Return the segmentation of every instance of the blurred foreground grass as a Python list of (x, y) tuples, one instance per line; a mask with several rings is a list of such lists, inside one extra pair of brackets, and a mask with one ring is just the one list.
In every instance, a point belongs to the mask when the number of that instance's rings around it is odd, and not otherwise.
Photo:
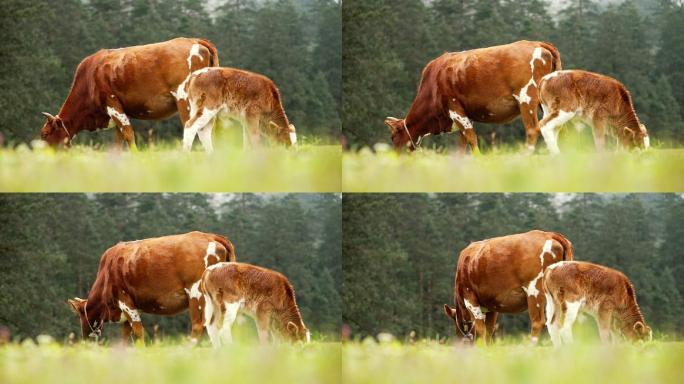
[(339, 383), (341, 366), (340, 343), (322, 343), (314, 342), (306, 345), (295, 345), (283, 344), (263, 346), (256, 345), (234, 344), (218, 350), (208, 347), (192, 347), (187, 344), (164, 344), (145, 347), (126, 347), (122, 346), (106, 347), (89, 344), (72, 346), (50, 345), (14, 345), (0, 346), (0, 383), (135, 383), (324, 383)]
[(601, 154), (594, 152), (570, 152), (555, 156), (543, 154), (529, 155), (517, 150), (510, 150), (476, 156), (446, 153), (430, 150), (420, 150), (412, 154), (398, 154), (392, 150), (373, 152), (365, 149), (355, 153), (346, 152), (343, 156), (342, 186), (344, 192), (672, 192), (684, 190), (684, 149), (653, 149), (643, 152), (608, 152)]
[(555, 350), (551, 347), (531, 347), (523, 343), (485, 347), (459, 347), (429, 342), (414, 345), (362, 343), (345, 344), (342, 349), (343, 377), (345, 383), (426, 383), (445, 382), (468, 383), (573, 383), (684, 383), (684, 342), (654, 342), (643, 345), (615, 345), (579, 344)]
[(0, 149), (0, 191), (5, 192), (180, 192), (184, 191), (201, 192), (340, 192), (341, 148), (335, 145), (305, 145), (294, 151), (279, 147), (270, 147), (248, 150), (220, 147), (210, 156), (200, 150), (190, 153), (183, 153), (178, 146), (154, 147), (135, 153), (94, 149), (88, 146), (77, 146), (69, 150), (55, 151), (48, 149), (29, 150), (25, 145), (14, 149)]

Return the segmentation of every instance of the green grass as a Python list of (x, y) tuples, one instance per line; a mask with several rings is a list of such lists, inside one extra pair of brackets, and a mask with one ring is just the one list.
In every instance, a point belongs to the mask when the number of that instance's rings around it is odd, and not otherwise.
[(466, 383), (573, 383), (681, 383), (684, 378), (684, 342), (653, 342), (642, 345), (620, 344), (616, 345), (579, 344), (555, 350), (551, 346), (531, 347), (524, 343), (502, 344), (486, 347), (461, 347), (430, 342), (422, 342), (415, 345), (404, 345), (396, 343), (378, 345), (373, 342), (345, 344), (342, 349), (343, 375), (345, 383), (428, 383), (443, 382)]
[(558, 156), (543, 154), (528, 155), (519, 150), (509, 149), (477, 156), (448, 153), (431, 150), (420, 150), (412, 154), (398, 154), (394, 151), (386, 149), (375, 153), (365, 149), (358, 152), (348, 152), (343, 154), (343, 191), (348, 192), (659, 192), (684, 191), (684, 149), (653, 149), (642, 152), (610, 151), (600, 154), (593, 151), (575, 152), (568, 151)]
[(210, 347), (195, 347), (182, 343), (164, 343), (146, 347), (116, 346), (110, 347), (98, 346), (91, 343), (68, 346), (53, 344), (36, 346), (32, 344), (0, 346), (0, 383), (101, 383), (108, 384), (136, 383), (141, 384), (166, 383), (340, 383), (341, 357), (340, 344), (314, 342), (306, 345), (296, 344), (283, 344), (263, 346), (256, 345), (236, 344), (216, 350)]
[(45, 149), (30, 150), (25, 145), (14, 149), (0, 149), (0, 192), (181, 192), (185, 191), (200, 192), (339, 192), (341, 176), (341, 148), (335, 145), (317, 145), (305, 144), (294, 150), (274, 146), (242, 151), (240, 147), (228, 148), (215, 143), (216, 152), (209, 156), (196, 147), (193, 153), (182, 153), (179, 142), (171, 145), (144, 149), (137, 153), (107, 149), (97, 149), (90, 146), (76, 146), (68, 150), (56, 151)]

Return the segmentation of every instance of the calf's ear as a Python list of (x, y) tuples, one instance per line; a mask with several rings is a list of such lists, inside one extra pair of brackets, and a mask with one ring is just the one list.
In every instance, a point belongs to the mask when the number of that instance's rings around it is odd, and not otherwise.
[(446, 315), (451, 318), (455, 320), (456, 318), (456, 311), (453, 307), (452, 309), (448, 304), (444, 304), (444, 310)]
[(636, 132), (632, 129), (628, 127), (623, 127), (625, 135), (633, 137), (635, 136)]
[(297, 326), (292, 322), (291, 321), (287, 323), (287, 327), (288, 331), (293, 332), (291, 333), (297, 334), (299, 330)]

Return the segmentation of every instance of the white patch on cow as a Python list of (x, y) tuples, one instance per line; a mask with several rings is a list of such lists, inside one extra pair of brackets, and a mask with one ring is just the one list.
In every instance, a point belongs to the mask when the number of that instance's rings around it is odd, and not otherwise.
[(204, 258), (205, 265), (205, 269), (209, 264), (209, 257), (212, 256), (216, 257), (218, 262), (218, 257), (216, 254), (216, 242), (212, 241), (210, 241), (207, 247), (206, 254)]
[(128, 319), (132, 322), (139, 322), (141, 321), (139, 311), (135, 309), (132, 309), (125, 304), (124, 302), (120, 301), (119, 302), (119, 306), (122, 312), (123, 312), (127, 315)]
[[(187, 126), (188, 121), (184, 129), (183, 142), (182, 146), (184, 151), (189, 152), (192, 148), (192, 144), (196, 135), (197, 135), (199, 131), (202, 131), (200, 138), (205, 151), (211, 153), (213, 149), (211, 142), (211, 132), (213, 125), (214, 119), (221, 108), (214, 109), (204, 108), (198, 118), (191, 110), (191, 119), (195, 119), (191, 126)], [(193, 110), (195, 109), (193, 104)]]
[(457, 122), (465, 129), (472, 129), (473, 127), (472, 123), (471, 122), (467, 117), (463, 116), (456, 112), (451, 110), (449, 110), (449, 115), (452, 120)]
[(544, 124), (540, 129), (545, 142), (551, 154), (559, 154), (560, 152), (557, 142), (558, 135), (558, 131), (560, 128), (560, 126), (564, 124), (573, 118), (577, 114), (574, 112), (559, 110), (558, 115)]
[(528, 296), (533, 296), (537, 297), (539, 293), (539, 291), (536, 286), (538, 280), (543, 277), (543, 271), (540, 271), (536, 277), (530, 281), (527, 287), (522, 287), (522, 288)]
[(480, 320), (484, 320), (486, 316), (485, 315), (481, 309), (481, 307), (472, 305), (467, 299), (463, 299), (466, 307), (471, 313), (475, 319)]
[(289, 136), (291, 144), (294, 145), (297, 143), (297, 137), (296, 132), (289, 132)]
[(193, 56), (197, 56), (201, 62), (203, 60), (202, 56), (199, 53), (200, 45), (196, 43), (192, 45), (189, 55), (187, 59), (189, 68), (191, 69), (192, 67), (192, 58)]
[(649, 149), (650, 147), (650, 140), (648, 135), (645, 135), (643, 139), (643, 144), (645, 149)]
[(540, 255), (540, 262), (543, 268), (544, 262), (544, 256), (546, 253), (550, 253), (553, 257), (555, 260), (556, 255), (553, 253), (552, 248), (553, 243), (551, 239), (547, 239), (544, 244)]
[(533, 112), (530, 108), (529, 113), (531, 116), (533, 113)]
[(532, 86), (536, 87), (536, 84), (533, 76), (524, 87), (523, 87), (518, 95), (513, 94), (513, 97), (521, 104), (528, 104), (531, 102), (531, 98), (528, 94), (528, 90), (530, 86)]
[(130, 122), (128, 118), (125, 113), (122, 113), (118, 111), (114, 108), (107, 106), (107, 111), (108, 115), (112, 118), (116, 118), (119, 122), (121, 125), (125, 126), (130, 125)]
[(190, 290), (186, 289), (185, 290), (189, 297), (190, 299), (195, 298), (199, 299), (201, 296), (201, 292), (199, 291), (199, 287), (201, 280), (199, 280), (192, 285)]
[(545, 293), (546, 303), (545, 313), (547, 329), (554, 347), (560, 346), (560, 342), (559, 329), (558, 324), (553, 322), (554, 312), (555, 314), (555, 308), (554, 304), (553, 299), (549, 293)]

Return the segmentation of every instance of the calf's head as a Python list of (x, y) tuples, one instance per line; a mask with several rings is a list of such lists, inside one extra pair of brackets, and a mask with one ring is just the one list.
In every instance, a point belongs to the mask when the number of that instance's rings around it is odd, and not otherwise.
[(296, 146), (297, 142), (297, 138), (296, 129), (294, 125), (290, 123), (286, 126), (281, 126), (272, 121), (269, 124), (272, 133), (270, 134), (274, 137), (281, 143), (288, 147), (292, 146)]
[(295, 342), (299, 341), (307, 343), (311, 342), (310, 341), (310, 333), (302, 321), (299, 326), (294, 323), (295, 322), (289, 321), (286, 326), (285, 335), (290, 341)]
[(407, 127), (405, 125), (405, 119), (399, 119), (392, 117), (387, 117), (384, 122), (389, 128), (390, 133), (392, 142), (396, 150), (400, 150), (407, 147), (410, 151), (416, 150), (409, 135)]
[(54, 116), (44, 111), (43, 114), (47, 119), (41, 130), (41, 139), (45, 141), (52, 146), (57, 146), (61, 144), (68, 146), (70, 143), (71, 137), (62, 119), (58, 116)]
[(99, 337), (101, 333), (101, 324), (97, 325), (97, 320), (93, 323), (89, 324), (89, 320), (86, 312), (86, 308), (87, 300), (76, 297), (76, 298), (68, 300), (68, 305), (69, 303), (71, 309), (79, 318), (82, 334), (83, 339), (90, 337)]
[(632, 327), (627, 329), (625, 336), (634, 341), (652, 341), (652, 329), (642, 321), (636, 321)]
[(648, 133), (646, 128), (644, 124), (640, 123), (639, 125), (639, 129), (633, 129), (628, 127), (624, 127), (621, 137), (620, 137), (623, 145), (628, 148), (632, 148), (647, 149), (650, 147), (650, 141)]

